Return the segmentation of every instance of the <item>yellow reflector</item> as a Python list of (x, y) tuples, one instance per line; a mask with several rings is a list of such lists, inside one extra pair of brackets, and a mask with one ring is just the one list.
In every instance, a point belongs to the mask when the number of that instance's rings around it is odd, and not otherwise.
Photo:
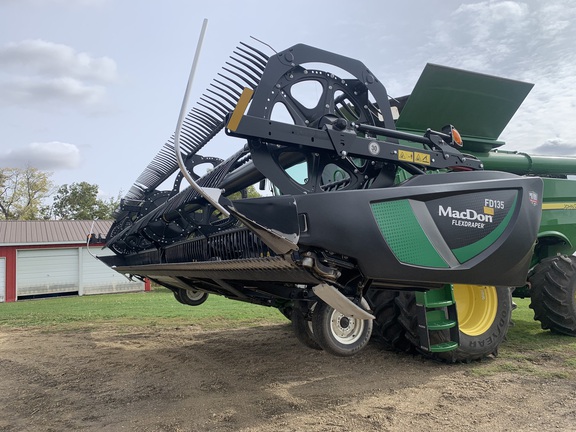
[(249, 88), (244, 88), (244, 89), (231, 116), (226, 128), (232, 131), (236, 131), (242, 117), (253, 95), (254, 91)]

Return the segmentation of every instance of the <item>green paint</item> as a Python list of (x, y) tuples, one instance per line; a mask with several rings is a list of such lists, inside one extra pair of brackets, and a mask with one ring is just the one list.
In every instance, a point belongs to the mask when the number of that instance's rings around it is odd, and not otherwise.
[(403, 263), (425, 267), (440, 268), (448, 268), (448, 265), (435, 249), (424, 232), (412, 210), (409, 200), (398, 200), (370, 204), (371, 208), (377, 224), (386, 242), (398, 260)]

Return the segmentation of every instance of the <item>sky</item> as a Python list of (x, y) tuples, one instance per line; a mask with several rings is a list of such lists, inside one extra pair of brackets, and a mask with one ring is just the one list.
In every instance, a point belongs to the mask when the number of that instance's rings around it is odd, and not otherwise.
[[(576, 155), (576, 0), (486, 0), (482, 1), (430, 0), (397, 1), (373, 0), (315, 2), (307, 0), (278, 1), (234, 0), (207, 1), (95, 0), (0, 0), (0, 167), (34, 167), (50, 172), (55, 185), (85, 182), (98, 185), (102, 199), (125, 193), (175, 130), (203, 19), (209, 20), (190, 98), (189, 108), (199, 98), (241, 40), (257, 47), (251, 37), (260, 39), (279, 51), (300, 42), (363, 61), (385, 86), (391, 97), (409, 94), (427, 62), (530, 82), (535, 86), (501, 136), (506, 143), (502, 149), (549, 155)], [(198, 153), (225, 158), (239, 149), (243, 142), (220, 134)]]

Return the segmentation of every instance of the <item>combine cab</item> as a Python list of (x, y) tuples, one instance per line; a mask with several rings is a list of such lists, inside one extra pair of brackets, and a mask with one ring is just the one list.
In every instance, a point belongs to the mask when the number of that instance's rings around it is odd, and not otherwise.
[[(369, 341), (375, 321), (382, 336), (389, 298), (403, 292), (413, 296), (404, 307), (404, 319), (411, 322), (392, 334), (410, 341), (420, 351), (448, 359), (448, 353), (459, 352), (458, 359), (478, 358), (494, 352), (506, 333), (511, 307), (508, 287), (524, 285), (531, 261), (541, 214), (542, 179), (484, 170), (482, 160), (459, 151), (461, 141), (458, 132), (448, 124), (418, 133), (397, 130), (386, 90), (364, 63), (302, 44), (269, 56), (245, 43), (238, 46), (224, 68), (186, 117), (181, 133), (181, 152), (187, 173), (179, 172), (173, 137), (168, 141), (125, 196), (107, 238), (107, 246), (117, 254), (100, 259), (121, 273), (148, 278), (174, 291), (177, 300), (190, 305), (202, 304), (208, 293), (277, 308), (291, 320), (297, 338), (308, 346), (346, 357), (360, 351)], [(490, 299), (488, 311), (470, 306), (468, 314), (484, 317), (483, 332), (497, 328), (488, 347), (477, 350), (461, 349), (453, 284), (467, 287), (468, 296)], [(198, 151), (218, 133), (243, 147), (225, 161), (198, 155)], [(247, 199), (245, 191), (253, 185), (270, 183), (276, 194)], [(201, 177), (197, 167), (210, 165), (209, 172)], [(183, 177), (191, 177), (191, 186), (183, 187)], [(399, 173), (408, 173), (407, 180), (399, 181)]]

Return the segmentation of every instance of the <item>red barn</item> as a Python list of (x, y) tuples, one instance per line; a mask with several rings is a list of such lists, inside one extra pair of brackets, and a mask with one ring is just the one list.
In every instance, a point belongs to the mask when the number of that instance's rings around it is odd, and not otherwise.
[[(137, 280), (131, 281), (108, 267), (93, 256), (112, 254), (111, 250), (103, 249), (105, 236), (113, 221), (53, 221), (0, 221), (0, 302), (10, 302), (21, 299), (73, 294), (82, 295), (149, 290), (150, 285)], [(87, 238), (91, 231), (93, 234), (91, 242), (87, 246)]]

